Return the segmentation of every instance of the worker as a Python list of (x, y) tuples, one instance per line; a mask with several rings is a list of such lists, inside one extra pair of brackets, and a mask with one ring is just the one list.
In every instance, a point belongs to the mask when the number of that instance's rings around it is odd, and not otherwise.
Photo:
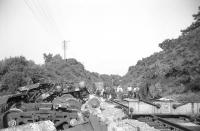
[(135, 98), (140, 99), (139, 94), (140, 87), (139, 89), (138, 85), (135, 89)]
[(100, 97), (101, 91), (98, 89), (97, 89), (95, 94)]
[(128, 97), (131, 98), (133, 94), (132, 89), (132, 88), (133, 87), (129, 86), (127, 88), (128, 93)]
[(103, 87), (100, 91), (100, 96), (103, 97), (103, 94), (105, 90), (104, 89)]
[(121, 86), (118, 86), (116, 90), (117, 90), (117, 95), (118, 99), (122, 99), (123, 90)]
[(111, 99), (116, 99), (117, 98), (117, 94), (115, 88), (114, 87), (110, 87), (110, 91)]
[(117, 92), (123, 92), (123, 90), (121, 86), (118, 86), (117, 88)]
[(104, 89), (103, 94), (103, 98), (106, 99), (107, 97), (107, 90), (105, 86), (105, 89), (103, 88)]

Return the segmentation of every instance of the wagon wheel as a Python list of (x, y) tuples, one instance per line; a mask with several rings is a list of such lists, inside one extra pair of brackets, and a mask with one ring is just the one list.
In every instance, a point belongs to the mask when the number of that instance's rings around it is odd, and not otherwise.
[(17, 125), (17, 121), (16, 118), (13, 118), (13, 115), (19, 113), (24, 112), (22, 110), (15, 108), (13, 108), (9, 110), (4, 114), (3, 118), (3, 122), (4, 128), (11, 127), (13, 127)]

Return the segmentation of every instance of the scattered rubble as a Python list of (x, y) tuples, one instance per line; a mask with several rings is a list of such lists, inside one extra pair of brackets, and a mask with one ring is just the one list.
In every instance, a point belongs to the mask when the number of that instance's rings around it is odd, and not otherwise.
[(41, 122), (31, 123), (19, 126), (7, 128), (5, 129), (1, 129), (0, 131), (56, 131), (56, 129), (53, 122), (49, 121), (39, 121)]
[(107, 131), (159, 131), (159, 130), (149, 126), (146, 123), (135, 120), (129, 119), (123, 119), (126, 118), (126, 114), (120, 109), (114, 107), (116, 106), (111, 104), (103, 101), (101, 101), (100, 107), (96, 108), (89, 112), (91, 112), (91, 113), (99, 118), (99, 120), (107, 125)]

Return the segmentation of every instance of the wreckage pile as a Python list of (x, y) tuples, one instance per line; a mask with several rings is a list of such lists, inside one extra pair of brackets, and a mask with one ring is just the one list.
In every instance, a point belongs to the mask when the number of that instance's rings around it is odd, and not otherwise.
[[(27, 130), (40, 131), (52, 130), (79, 131), (79, 130), (86, 131), (146, 131), (159, 131), (155, 129), (142, 122), (139, 122), (135, 120), (125, 119), (126, 115), (122, 109), (116, 108), (113, 104), (105, 102), (104, 100), (100, 98), (90, 94), (89, 98), (86, 91), (82, 89), (79, 91), (74, 91), (60, 92), (60, 95), (57, 95), (55, 91), (53, 97), (54, 98), (52, 103), (43, 101), (34, 103), (29, 102), (21, 104), (21, 108), (17, 109), (18, 105), (14, 108), (5, 108), (6, 110), (13, 111), (21, 111), (19, 112), (9, 112), (8, 114), (3, 112), (2, 116), (6, 115), (7, 116), (2, 118), (7, 118), (5, 123), (3, 119), (0, 123), (4, 123), (9, 125), (8, 128), (4, 127), (3, 131), (23, 131)], [(25, 95), (29, 101), (28, 96), (33, 94), (38, 94), (38, 90), (44, 86), (38, 87), (26, 91), (26, 94), (21, 93), (21, 94), (12, 95), (4, 104), (8, 104), (14, 100), (24, 100)], [(24, 125), (16, 124), (24, 120), (23, 118), (28, 116), (27, 121)], [(85, 100), (85, 103), (78, 104), (78, 97), (80, 101), (81, 100)], [(62, 128), (58, 127), (58, 122), (62, 124)], [(65, 110), (56, 110), (60, 108), (61, 109), (67, 109)], [(85, 93), (87, 97), (82, 97)], [(55, 111), (57, 113), (51, 113)], [(44, 119), (38, 119), (42, 117)], [(32, 120), (31, 123), (28, 120)], [(60, 105), (57, 107), (56, 105)]]
[(1, 131), (56, 131), (56, 128), (54, 127), (54, 123), (53, 123), (50, 121), (39, 121), (41, 122), (31, 123), (24, 125), (18, 126), (14, 128), (13, 127), (4, 129), (1, 129)]
[(124, 119), (126, 116), (126, 114), (120, 109), (114, 107), (116, 106), (109, 103), (102, 101), (101, 102), (100, 107), (95, 109), (96, 110), (92, 110), (91, 113), (99, 118), (99, 120), (107, 125), (107, 131), (159, 131), (159, 130), (152, 127), (151, 127), (145, 123), (144, 122), (140, 122), (136, 120), (128, 119)]

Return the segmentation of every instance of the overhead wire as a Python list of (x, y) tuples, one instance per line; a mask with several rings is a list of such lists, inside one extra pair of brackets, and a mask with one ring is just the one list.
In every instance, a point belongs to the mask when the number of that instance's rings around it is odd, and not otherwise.
[(48, 32), (48, 30), (44, 23), (44, 21), (43, 23), (40, 17), (39, 16), (41, 15), (37, 15), (39, 14), (35, 11), (38, 10), (34, 8), (37, 8), (33, 5), (32, 0), (24, 0), (25, 3), (30, 10), (33, 15), (38, 22), (40, 23), (38, 24), (42, 24), (41, 25), (45, 30), (46, 31)]
[(47, 5), (47, 3), (41, 3), (41, 1), (37, 0), (24, 0), (24, 1), (31, 11), (36, 18), (39, 22), (44, 28), (46, 31), (55, 37), (58, 37), (56, 38), (61, 39), (61, 35), (57, 26), (56, 27), (56, 23), (55, 21), (51, 15), (51, 13), (48, 8)]
[[(54, 29), (56, 32), (57, 33), (60, 35), (62, 34), (60, 33), (57, 25), (54, 18), (53, 19), (52, 13), (47, 3), (45, 3), (44, 4), (45, 0), (40, 1), (42, 0), (35, 0), (40, 4), (38, 5), (42, 5), (40, 7), (50, 22), (51, 24), (54, 28)], [(43, 3), (41, 3), (42, 1)]]
[(42, 15), (44, 16), (44, 19), (45, 17), (50, 25), (51, 26), (55, 28), (55, 26), (52, 21), (52, 19), (48, 16), (50, 16), (48, 12), (48, 10), (47, 12), (42, 4), (41, 6), (41, 3), (37, 0), (33, 0), (35, 4), (36, 8), (37, 6), (39, 11), (40, 10)]
[(38, 3), (36, 0), (32, 0), (32, 2), (34, 6), (36, 9), (36, 10), (44, 23), (45, 26), (49, 32), (53, 35), (55, 35), (55, 33), (52, 29), (53, 26), (51, 24), (50, 18), (49, 20), (48, 17), (45, 12), (44, 12), (42, 8)]

